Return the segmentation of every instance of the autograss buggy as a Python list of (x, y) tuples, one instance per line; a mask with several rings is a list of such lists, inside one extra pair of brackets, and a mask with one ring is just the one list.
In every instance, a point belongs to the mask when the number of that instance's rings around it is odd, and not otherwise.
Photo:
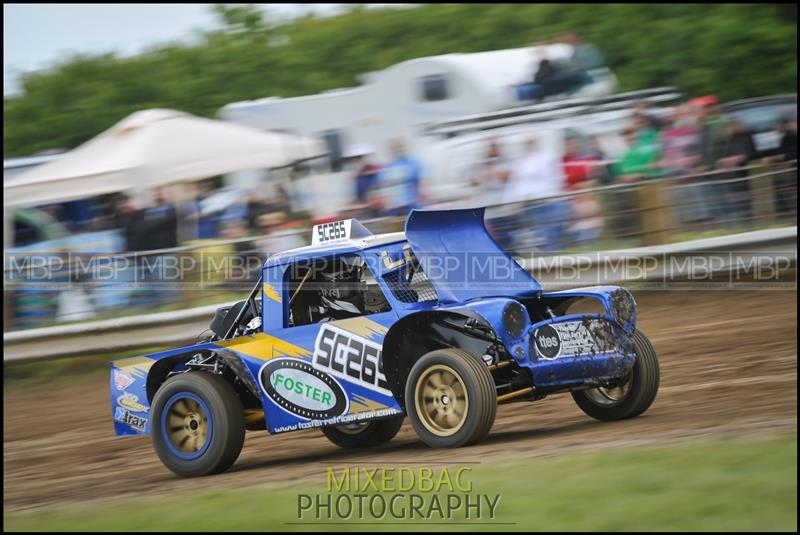
[[(242, 448), (246, 430), (268, 429), (271, 434), (318, 427), (330, 441), (344, 448), (364, 448), (388, 442), (396, 435), (406, 414), (422, 442), (438, 449), (465, 446), (483, 440), (492, 428), (498, 403), (541, 399), (552, 393), (569, 392), (583, 412), (599, 420), (616, 420), (638, 416), (652, 404), (659, 385), (659, 366), (653, 346), (636, 327), (636, 305), (629, 291), (616, 287), (595, 287), (549, 293), (493, 240), (483, 224), (484, 209), (411, 211), (402, 233), (373, 235), (354, 219), (315, 226), (311, 245), (271, 256), (264, 264), (260, 280), (245, 301), (218, 310), (211, 324), (211, 335), (195, 345), (112, 362), (110, 384), (114, 425), (117, 435), (151, 435), (155, 451), (167, 468), (184, 477), (222, 472), (234, 463)], [(594, 311), (574, 312), (582, 304), (594, 304)]]

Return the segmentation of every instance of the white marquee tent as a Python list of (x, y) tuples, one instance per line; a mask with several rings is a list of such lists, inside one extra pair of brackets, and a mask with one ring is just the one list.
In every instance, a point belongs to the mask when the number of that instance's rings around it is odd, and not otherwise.
[(4, 207), (48, 204), (127, 190), (147, 188), (179, 182), (192, 181), (231, 172), (285, 167), (295, 162), (324, 155), (328, 150), (322, 141), (278, 133), (266, 132), (221, 121), (202, 118), (172, 110), (152, 109), (134, 113), (99, 135), (54, 161), (41, 165), (4, 182)]

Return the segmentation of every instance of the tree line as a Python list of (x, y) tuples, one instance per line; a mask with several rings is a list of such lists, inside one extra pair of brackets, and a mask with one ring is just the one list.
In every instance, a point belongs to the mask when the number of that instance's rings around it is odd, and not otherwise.
[(112, 53), (69, 56), (46, 71), (21, 75), (19, 94), (4, 98), (4, 157), (29, 155), (42, 150), (74, 148), (136, 110), (157, 107), (172, 108), (214, 118), (222, 106), (230, 102), (271, 96), (290, 97), (358, 84), (357, 76), (412, 58), (454, 52), (471, 52), (525, 46), (552, 39), (572, 29), (603, 50), (610, 68), (617, 74), (621, 91), (674, 84), (692, 95), (716, 93), (723, 101), (779, 93), (796, 92), (797, 75), (796, 4), (441, 4), (404, 8), (367, 9), (362, 5), (350, 5), (345, 13), (330, 17), (309, 15), (290, 21), (273, 21), (270, 14), (250, 5), (214, 5), (219, 27), (197, 33), (192, 43), (162, 44), (134, 57), (120, 57)]

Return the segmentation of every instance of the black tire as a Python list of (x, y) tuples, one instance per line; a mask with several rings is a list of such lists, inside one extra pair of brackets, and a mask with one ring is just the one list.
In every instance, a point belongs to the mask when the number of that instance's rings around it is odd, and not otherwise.
[(631, 373), (631, 382), (626, 395), (621, 399), (615, 402), (610, 400), (604, 404), (599, 402), (603, 393), (596, 389), (572, 391), (573, 398), (579, 407), (588, 415), (596, 419), (604, 421), (612, 421), (630, 418), (640, 415), (648, 409), (657, 395), (660, 378), (659, 365), (654, 347), (646, 336), (638, 330), (631, 336), (636, 354), (636, 361)]
[[(496, 388), (492, 377), (485, 364), (472, 355), (460, 349), (449, 348), (428, 352), (414, 364), (407, 378), (405, 389), (405, 398), (406, 412), (416, 432), (422, 441), (429, 446), (439, 448), (461, 447), (481, 441), (487, 436), (495, 420), (497, 405)], [(435, 432), (438, 423), (430, 421), (439, 415), (438, 409), (426, 410), (425, 406), (420, 407), (418, 402), (441, 405), (444, 411), (457, 409), (461, 398), (456, 391), (456, 399), (448, 409), (449, 397), (424, 396), (425, 384), (429, 384), (432, 374), (444, 369), (449, 369), (449, 374), (455, 376), (461, 386), (456, 388), (463, 393), (466, 400), (466, 410), (455, 417), (460, 421), (448, 428)]]
[[(222, 376), (195, 371), (179, 374), (165, 381), (154, 396), (151, 414), (151, 433), (155, 451), (165, 466), (179, 476), (193, 477), (223, 472), (233, 464), (240, 454), (245, 439), (245, 425), (242, 403), (233, 388)], [(187, 405), (179, 405), (182, 399), (188, 399), (202, 416), (208, 408), (207, 419), (209, 432), (203, 446), (197, 451), (182, 455), (197, 456), (193, 458), (182, 458), (177, 445), (169, 436), (169, 419), (182, 418), (181, 411), (191, 415), (183, 418), (195, 418), (193, 411), (187, 409)], [(178, 429), (179, 433), (192, 433), (184, 426), (185, 432)], [(177, 440), (184, 435), (179, 435), (173, 439)], [(197, 398), (206, 406), (201, 406)]]
[(344, 425), (323, 427), (322, 432), (331, 442), (345, 449), (359, 449), (372, 447), (387, 443), (395, 437), (401, 428), (404, 419), (404, 415), (400, 416), (370, 421), (358, 426), (350, 426), (357, 428), (348, 430)]

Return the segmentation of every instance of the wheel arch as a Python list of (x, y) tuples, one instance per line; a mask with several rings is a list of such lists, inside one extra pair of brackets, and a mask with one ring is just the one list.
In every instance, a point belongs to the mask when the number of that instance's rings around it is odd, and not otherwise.
[(167, 379), (170, 373), (196, 356), (201, 355), (205, 357), (216, 357), (223, 365), (221, 376), (232, 385), (245, 408), (252, 408), (255, 402), (262, 411), (263, 405), (258, 387), (240, 357), (230, 350), (222, 348), (216, 349), (205, 348), (188, 351), (160, 359), (152, 365), (147, 375), (146, 390), (148, 401), (151, 405), (158, 390)]
[(416, 312), (404, 317), (393, 325), (384, 338), (382, 353), (382, 368), (390, 389), (401, 407), (405, 408), (405, 381), (412, 367), (417, 360), (430, 351), (451, 347), (464, 350), (475, 355), (482, 355), (488, 347), (500, 341), (489, 341), (489, 334), (480, 335), (477, 330), (473, 334), (454, 327), (451, 322), (462, 323), (472, 319), (497, 338), (493, 327), (480, 315), (467, 309), (455, 310), (433, 310)]

